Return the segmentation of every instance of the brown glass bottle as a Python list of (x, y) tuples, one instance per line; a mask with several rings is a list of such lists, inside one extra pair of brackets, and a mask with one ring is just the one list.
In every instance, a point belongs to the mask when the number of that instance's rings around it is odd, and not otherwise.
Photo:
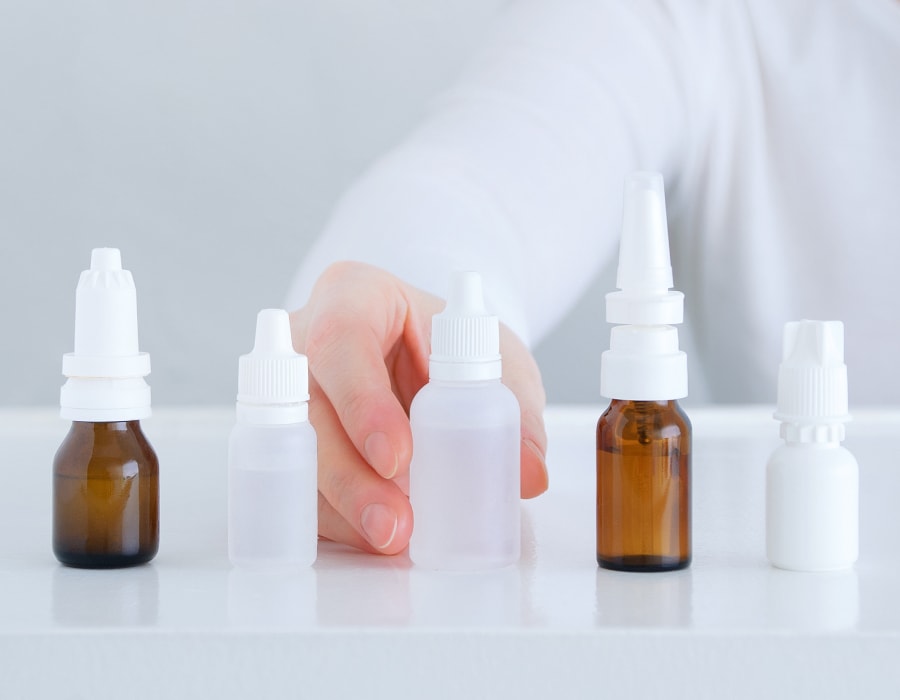
[(613, 400), (598, 422), (597, 431), (597, 559), (600, 567), (626, 571), (665, 571), (685, 568), (691, 563), (691, 500), (690, 477), (691, 427), (689, 420), (675, 400), (659, 401), (635, 401)]
[(66, 565), (84, 568), (112, 568), (138, 565), (151, 560), (158, 551), (159, 522), (158, 461), (137, 420), (110, 422), (75, 422), (57, 452), (53, 463), (53, 550), (59, 561)]

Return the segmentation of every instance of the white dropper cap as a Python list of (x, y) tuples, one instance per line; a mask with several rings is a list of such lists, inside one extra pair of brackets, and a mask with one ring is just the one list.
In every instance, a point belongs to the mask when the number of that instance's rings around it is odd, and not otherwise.
[(432, 317), (432, 335), (429, 374), (432, 380), (473, 381), (501, 378), (501, 358), (499, 350), (499, 319), (489, 314), (484, 307), (481, 276), (475, 271), (458, 271), (453, 274), (450, 293), (444, 310)]
[(288, 312), (281, 309), (264, 309), (258, 313), (254, 346), (251, 352), (240, 357), (239, 362), (237, 408), (238, 418), (256, 424), (284, 424), (302, 422), (308, 418), (308, 358), (293, 349)]
[(63, 356), (63, 373), (68, 379), (61, 390), (61, 417), (75, 421), (105, 422), (141, 419), (150, 416), (150, 388), (142, 378), (150, 373), (150, 359), (148, 354), (139, 351), (138, 338), (136, 291), (131, 272), (123, 269), (120, 251), (114, 248), (99, 248), (92, 251), (90, 269), (82, 272), (76, 290), (74, 352)]
[(601, 393), (608, 398), (628, 400), (668, 400), (687, 397), (687, 355), (679, 350), (677, 329), (667, 324), (681, 323), (683, 319), (683, 293), (670, 290), (673, 282), (669, 247), (663, 177), (657, 172), (636, 172), (626, 178), (617, 281), (618, 290), (606, 296), (607, 322), (621, 324), (611, 330), (610, 350), (603, 353), (601, 364)]
[(805, 442), (831, 442), (843, 440), (845, 433), (844, 423), (849, 420), (847, 368), (844, 362), (844, 330), (841, 321), (822, 321), (802, 320), (788, 323), (784, 326), (782, 362), (779, 367), (776, 419), (782, 421), (781, 436), (787, 440)]

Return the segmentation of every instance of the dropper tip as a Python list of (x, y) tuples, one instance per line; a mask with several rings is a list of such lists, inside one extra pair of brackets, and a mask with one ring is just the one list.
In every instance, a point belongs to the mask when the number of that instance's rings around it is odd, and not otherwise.
[(470, 316), (479, 316), (488, 315), (485, 307), (481, 277), (478, 272), (470, 270), (457, 270), (452, 274), (451, 286), (447, 301), (446, 311), (453, 315)]
[(96, 248), (92, 250), (90, 267), (91, 271), (118, 271), (122, 270), (122, 263), (120, 250), (116, 248)]
[(783, 341), (783, 365), (790, 366), (825, 367), (834, 367), (844, 365), (844, 330), (843, 323), (839, 321), (817, 321), (804, 320), (785, 323)]
[(284, 309), (263, 309), (258, 313), (253, 354), (268, 354), (291, 355), (296, 354), (293, 347), (292, 342), (289, 315)]

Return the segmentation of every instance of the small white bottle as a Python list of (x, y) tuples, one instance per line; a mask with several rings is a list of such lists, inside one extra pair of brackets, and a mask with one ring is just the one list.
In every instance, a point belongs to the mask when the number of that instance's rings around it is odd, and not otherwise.
[(233, 565), (265, 569), (309, 566), (315, 561), (317, 553), (317, 447), (315, 431), (308, 421), (308, 365), (306, 356), (296, 353), (292, 345), (288, 313), (280, 309), (266, 309), (258, 313), (254, 348), (251, 353), (240, 357), (237, 405), (237, 421), (230, 435), (228, 455), (228, 541), (229, 557)]
[(429, 381), (414, 398), (409, 412), (413, 441), (409, 494), (415, 520), (408, 553), (415, 564), (433, 570), (480, 570), (502, 567), (516, 562), (520, 555), (520, 409), (514, 394), (501, 383), (501, 359), (499, 351), (499, 321), (485, 311), (480, 276), (472, 271), (455, 273), (445, 310), (433, 317)]
[(775, 567), (799, 571), (828, 571), (850, 568), (858, 557), (858, 465), (853, 455), (839, 444), (845, 437), (845, 423), (848, 419), (847, 372), (843, 359), (843, 324), (838, 321), (804, 321), (787, 323), (784, 330), (783, 359), (779, 369), (777, 419), (781, 421), (781, 436), (786, 442), (772, 454), (767, 467), (767, 556)]

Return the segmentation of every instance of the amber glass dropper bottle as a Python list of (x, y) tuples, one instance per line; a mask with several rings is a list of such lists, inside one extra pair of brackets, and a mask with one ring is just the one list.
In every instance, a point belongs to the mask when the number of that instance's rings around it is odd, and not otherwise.
[(63, 374), (68, 378), (61, 391), (61, 417), (72, 421), (72, 427), (55, 455), (53, 466), (53, 551), (62, 564), (84, 568), (112, 568), (143, 564), (154, 557), (158, 548), (158, 461), (138, 422), (150, 415), (150, 389), (144, 378), (150, 371), (149, 355), (138, 351), (136, 294), (131, 272), (123, 270), (118, 249), (103, 248), (92, 250), (90, 269), (82, 272), (76, 292), (75, 350), (63, 357)]
[(683, 294), (674, 291), (669, 252), (663, 181), (658, 173), (638, 172), (627, 178), (616, 292), (607, 295), (607, 320), (618, 325), (612, 329), (610, 347), (601, 358), (601, 393), (612, 401), (597, 425), (597, 562), (603, 568), (631, 571), (664, 571), (685, 568), (691, 563), (691, 497), (690, 486), (691, 424), (676, 400), (687, 396), (687, 356), (679, 350), (677, 330), (671, 325), (683, 320)]

